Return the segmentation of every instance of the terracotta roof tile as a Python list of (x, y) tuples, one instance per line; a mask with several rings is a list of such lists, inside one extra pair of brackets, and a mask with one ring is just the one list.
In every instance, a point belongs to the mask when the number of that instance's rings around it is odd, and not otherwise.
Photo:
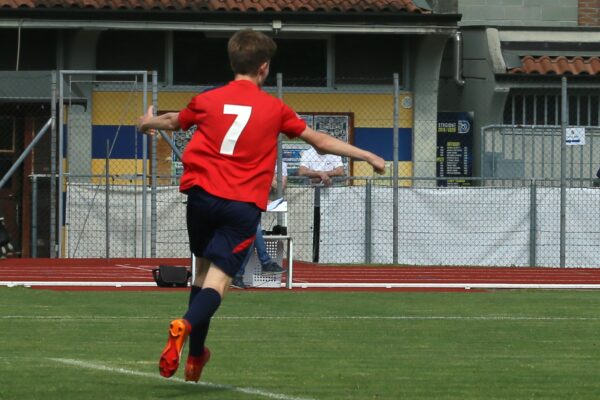
[(568, 57), (562, 56), (556, 57), (542, 56), (540, 57), (526, 56), (521, 59), (522, 66), (517, 68), (512, 68), (507, 71), (511, 74), (530, 74), (553, 75), (600, 75), (600, 57)]
[(39, 8), (93, 9), (104, 10), (154, 10), (159, 11), (178, 10), (201, 11), (251, 11), (260, 12), (264, 11), (279, 12), (286, 11), (290, 12), (315, 11), (335, 13), (340, 12), (395, 12), (428, 13), (429, 11), (418, 7), (410, 0), (176, 0), (172, 1), (160, 0), (0, 0), (0, 8)]

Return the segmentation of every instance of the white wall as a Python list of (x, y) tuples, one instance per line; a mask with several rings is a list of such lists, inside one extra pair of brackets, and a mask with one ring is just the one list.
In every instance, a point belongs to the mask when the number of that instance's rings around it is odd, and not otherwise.
[[(529, 266), (531, 231), (530, 188), (474, 188), (401, 188), (399, 192), (399, 263), (407, 265), (502, 266)], [(365, 213), (366, 209), (365, 186), (323, 188), (320, 203), (320, 263), (365, 264)], [(566, 266), (600, 268), (600, 188), (569, 188), (567, 192), (567, 211)], [(103, 188), (84, 185), (70, 185), (67, 198), (68, 252), (69, 257), (105, 257), (105, 208)], [(132, 187), (115, 187), (111, 193), (110, 208), (111, 257), (140, 257), (141, 191)], [(162, 257), (189, 257), (185, 219), (185, 196), (178, 193), (176, 187), (160, 188), (158, 195), (158, 237), (157, 256)], [(560, 188), (538, 188), (536, 206), (536, 240), (537, 266), (559, 266), (560, 225)], [(294, 239), (296, 260), (312, 261), (312, 239), (314, 204), (313, 188), (288, 188), (287, 197), (289, 207), (288, 230)], [(372, 191), (371, 234), (371, 263), (391, 263), (393, 242), (392, 209), (392, 188), (373, 186)], [(265, 216), (262, 229), (270, 229), (274, 222)]]

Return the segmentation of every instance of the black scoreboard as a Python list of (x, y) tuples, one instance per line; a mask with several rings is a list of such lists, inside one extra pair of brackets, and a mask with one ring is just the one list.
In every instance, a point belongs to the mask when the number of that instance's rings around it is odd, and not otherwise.
[(437, 150), (436, 177), (448, 179), (438, 179), (438, 186), (471, 186), (471, 180), (460, 179), (467, 177), (472, 177), (473, 141), (473, 112), (439, 112), (437, 124)]

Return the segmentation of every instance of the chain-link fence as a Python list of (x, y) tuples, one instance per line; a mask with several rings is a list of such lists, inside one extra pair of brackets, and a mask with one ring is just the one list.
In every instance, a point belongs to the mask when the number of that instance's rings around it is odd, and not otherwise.
[[(555, 83), (552, 94), (510, 93), (501, 123), (480, 127), (470, 148), (454, 138), (440, 148), (440, 132), (468, 127), (472, 120), (453, 125), (441, 119), (434, 94), (417, 81), (408, 91), (397, 74), (386, 82), (365, 82), (347, 87), (309, 87), (280, 75), (273, 79), (277, 86), (264, 89), (291, 106), (313, 128), (383, 156), (387, 164), (385, 175), (379, 176), (363, 161), (319, 154), (303, 141), (281, 137), (278, 162), (282, 169), (273, 198), (283, 195), (288, 202), (287, 231), (294, 241), (295, 260), (325, 263), (504, 266), (600, 266), (594, 257), (600, 232), (595, 223), (600, 215), (596, 172), (600, 164), (597, 154), (599, 145), (598, 96), (576, 85), (566, 98)], [(27, 181), (31, 190), (23, 187), (18, 215), (22, 220), (18, 246), (24, 256), (102, 257), (188, 257), (184, 196), (177, 189), (182, 166), (179, 156), (194, 132), (166, 132), (154, 138), (136, 133), (135, 122), (151, 103), (159, 113), (183, 109), (194, 94), (190, 91), (159, 90), (155, 75), (144, 72), (63, 71), (45, 83), (47, 96), (51, 97), (55, 86), (58, 107), (31, 105), (36, 111), (30, 130), (33, 138), (53, 115), (58, 122), (33, 146), (33, 151), (12, 178)], [(283, 222), (280, 214), (265, 213), (261, 224), (266, 232)], [(3, 119), (3, 130), (16, 123)]]
[[(394, 243), (392, 218), (393, 188), (379, 183), (383, 178), (368, 178), (366, 185), (352, 185), (348, 180), (338, 186), (291, 190), (287, 195), (291, 205), (290, 231), (295, 240), (298, 258), (324, 263), (361, 264), (393, 264), (393, 246), (397, 246), (398, 264), (428, 266), (440, 265), (471, 266), (558, 266), (560, 262), (560, 188), (540, 187), (545, 181), (527, 180), (519, 181), (494, 179), (496, 186), (484, 179), (482, 186), (462, 187), (435, 187), (439, 178), (405, 178), (411, 181), (429, 181), (420, 185), (410, 185), (399, 189), (398, 243)], [(595, 226), (600, 214), (600, 191), (594, 188), (567, 188), (566, 264), (573, 267), (600, 267), (600, 263), (595, 256), (600, 230)]]
[[(494, 125), (482, 128), (482, 162), (481, 169), (485, 177), (536, 179), (546, 179), (548, 184), (561, 181), (561, 157), (563, 134), (561, 126), (538, 126)], [(566, 150), (566, 171), (568, 184), (582, 187), (596, 185), (598, 178), (596, 174), (600, 165), (600, 126), (578, 126), (568, 128), (569, 132), (576, 135), (581, 131), (581, 136), (573, 137)]]

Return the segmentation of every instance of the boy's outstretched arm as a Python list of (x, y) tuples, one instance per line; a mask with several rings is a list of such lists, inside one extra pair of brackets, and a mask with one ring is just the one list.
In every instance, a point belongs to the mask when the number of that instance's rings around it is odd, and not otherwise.
[(306, 128), (300, 136), (300, 138), (313, 146), (318, 151), (322, 153), (333, 154), (350, 157), (356, 159), (363, 160), (372, 165), (375, 171), (379, 174), (383, 174), (385, 171), (385, 161), (380, 157), (372, 153), (349, 144), (326, 134), (318, 132), (310, 128)]
[(175, 112), (167, 113), (157, 116), (153, 116), (153, 106), (149, 106), (145, 115), (141, 116), (138, 121), (137, 127), (139, 131), (150, 135), (154, 135), (156, 130), (169, 130), (171, 131), (180, 129), (179, 120), (179, 113)]

